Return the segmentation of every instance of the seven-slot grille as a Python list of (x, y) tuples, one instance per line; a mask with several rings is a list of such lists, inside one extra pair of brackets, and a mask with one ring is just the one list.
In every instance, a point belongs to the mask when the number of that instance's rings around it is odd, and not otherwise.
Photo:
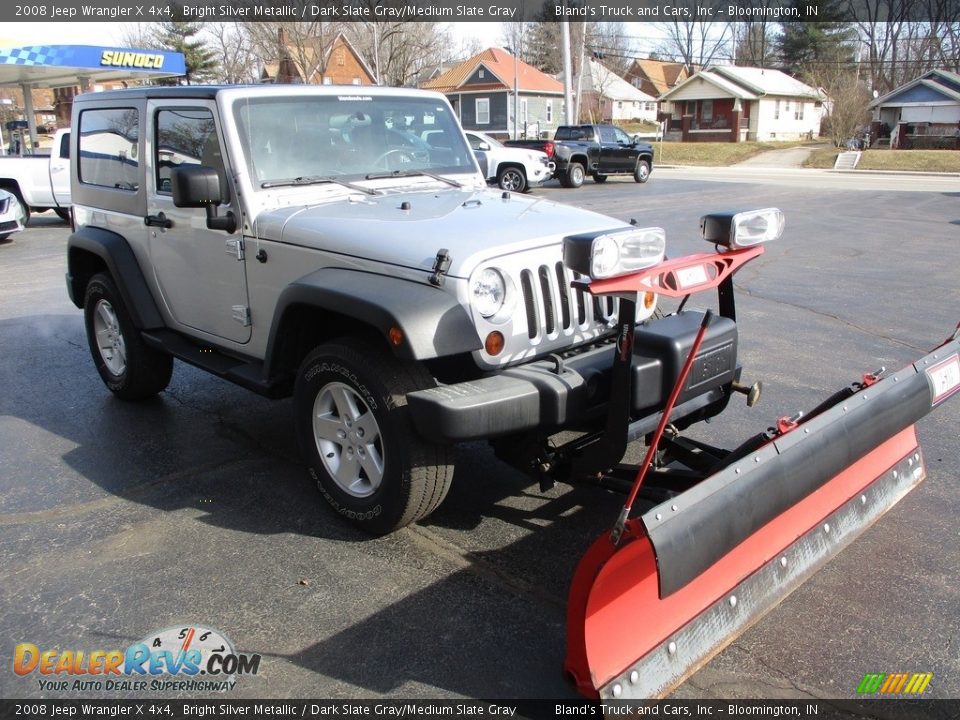
[(535, 269), (522, 269), (519, 275), (521, 292), (523, 299), (529, 338), (536, 341), (556, 338), (561, 334), (594, 328), (598, 325), (609, 325), (616, 315), (617, 300), (609, 297), (597, 298), (572, 287), (572, 281), (581, 277), (564, 266), (561, 261), (551, 265), (544, 264)]

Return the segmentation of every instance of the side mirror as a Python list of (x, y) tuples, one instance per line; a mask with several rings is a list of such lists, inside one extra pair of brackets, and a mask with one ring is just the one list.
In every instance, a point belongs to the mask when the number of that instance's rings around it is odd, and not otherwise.
[(230, 210), (223, 216), (218, 216), (216, 208), (222, 201), (222, 192), (219, 175), (216, 169), (200, 165), (187, 165), (173, 168), (170, 179), (174, 205), (181, 208), (206, 208), (207, 229), (224, 231), (231, 233), (236, 232), (236, 218)]
[(218, 172), (213, 168), (200, 165), (186, 165), (172, 168), (171, 173), (171, 183), (174, 205), (181, 208), (201, 208), (220, 204), (222, 197)]

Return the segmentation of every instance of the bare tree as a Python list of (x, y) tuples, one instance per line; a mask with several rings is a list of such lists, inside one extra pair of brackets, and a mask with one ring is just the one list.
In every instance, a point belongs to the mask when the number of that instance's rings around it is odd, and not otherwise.
[(677, 20), (670, 22), (656, 23), (667, 38), (658, 49), (658, 55), (676, 58), (678, 62), (684, 63), (687, 72), (691, 73), (718, 60), (731, 57), (730, 45), (733, 33), (731, 23), (709, 22), (699, 22), (695, 20)]
[(586, 24), (586, 50), (588, 54), (602, 61), (603, 65), (617, 75), (622, 77), (629, 69), (636, 56), (632, 46), (632, 42), (622, 22), (592, 22)]
[(220, 22), (207, 25), (206, 30), (210, 38), (209, 46), (216, 56), (219, 69), (218, 81), (227, 84), (236, 84), (254, 82), (258, 79), (258, 59), (251, 40), (240, 24), (236, 22)]
[(402, 21), (396, 22), (378, 22), (349, 24), (346, 32), (355, 46), (373, 70), (380, 84), (399, 87), (416, 85), (425, 69), (439, 64), (444, 60), (449, 59), (448, 50), (453, 44), (448, 31), (439, 23)]
[(249, 42), (252, 51), (261, 63), (276, 62), (286, 55), (294, 63), (301, 82), (309, 83), (315, 73), (322, 73), (326, 70), (324, 50), (342, 28), (340, 23), (319, 21), (301, 22), (259, 22), (245, 21), (240, 24)]
[(775, 64), (776, 56), (775, 47), (775, 24), (765, 19), (736, 23), (731, 28), (731, 45), (733, 49), (733, 61), (735, 65), (757, 67), (770, 67)]
[[(632, 39), (621, 22), (579, 22), (569, 21), (573, 74), (579, 74), (581, 54), (603, 60), (605, 65), (619, 75), (623, 75), (629, 68), (636, 56)], [(519, 32), (523, 33), (524, 40), (521, 56), (525, 61), (549, 75), (558, 75), (562, 70), (562, 55), (558, 50), (562, 41), (561, 24), (554, 19), (547, 19), (542, 21), (522, 23), (517, 22), (503, 23), (505, 39), (513, 37)]]
[(124, 47), (137, 48), (156, 48), (153, 30), (154, 24), (146, 23), (125, 23), (121, 25), (122, 29), (119, 36), (120, 45)]
[(845, 63), (826, 63), (811, 64), (803, 73), (803, 79), (810, 85), (821, 90), (827, 96), (824, 101), (826, 111), (824, 127), (836, 146), (842, 145), (845, 140), (855, 135), (856, 130), (871, 119), (868, 107), (871, 97), (870, 93), (855, 68)]
[(859, 8), (857, 27), (863, 49), (861, 59), (871, 89), (883, 94), (933, 69), (943, 69), (957, 71), (960, 67), (960, 5), (950, 0), (856, 0)]

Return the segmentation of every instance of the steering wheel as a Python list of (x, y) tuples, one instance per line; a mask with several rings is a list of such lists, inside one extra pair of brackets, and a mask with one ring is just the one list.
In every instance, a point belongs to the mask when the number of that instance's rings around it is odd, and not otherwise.
[[(382, 164), (389, 169), (401, 164), (412, 163), (416, 160), (411, 152), (405, 149), (399, 148), (393, 148), (383, 153), (374, 160), (372, 164), (377, 165)], [(393, 157), (397, 158), (389, 163), (388, 159)]]

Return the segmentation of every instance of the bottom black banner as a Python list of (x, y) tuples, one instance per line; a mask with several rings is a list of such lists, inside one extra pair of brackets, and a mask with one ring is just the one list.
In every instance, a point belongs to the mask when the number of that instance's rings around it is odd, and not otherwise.
[(251, 719), (359, 717), (416, 720), (420, 718), (448, 717), (455, 718), (571, 718), (582, 717), (605, 718), (681, 718), (685, 719), (748, 718), (856, 719), (881, 717), (893, 720), (954, 720), (960, 716), (960, 700), (723, 700), (681, 700), (610, 702), (535, 700), (257, 700), (253, 699), (191, 700), (0, 700), (0, 718), (21, 718), (25, 720), (59, 718), (206, 718), (242, 717)]

